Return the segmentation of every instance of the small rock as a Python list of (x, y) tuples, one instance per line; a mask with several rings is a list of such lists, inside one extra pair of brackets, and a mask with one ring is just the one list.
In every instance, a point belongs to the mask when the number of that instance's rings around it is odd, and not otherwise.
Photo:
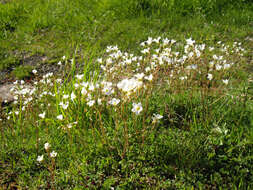
[(10, 89), (14, 87), (14, 85), (12, 84), (3, 84), (5, 85), (1, 85), (0, 88), (0, 103), (9, 103), (13, 101), (14, 101), (14, 97), (10, 91)]

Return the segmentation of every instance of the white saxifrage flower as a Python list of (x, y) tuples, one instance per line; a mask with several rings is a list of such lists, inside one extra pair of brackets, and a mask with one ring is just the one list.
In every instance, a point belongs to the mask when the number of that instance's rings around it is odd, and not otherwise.
[(76, 77), (79, 81), (80, 80), (84, 77), (84, 74), (80, 74), (82, 75), (76, 75)]
[(153, 79), (153, 75), (151, 73), (149, 76), (145, 76), (144, 78), (149, 81), (152, 81)]
[(59, 120), (63, 120), (63, 115), (58, 115), (57, 118)]
[(46, 112), (42, 112), (44, 113), (39, 114), (39, 117), (43, 119), (45, 118), (45, 116)]
[(63, 95), (63, 99), (68, 99), (69, 97), (69, 95)]
[(37, 70), (33, 69), (35, 70), (32, 70), (33, 75), (34, 74), (37, 74)]
[(141, 103), (135, 104), (137, 103), (133, 103), (133, 107), (131, 111), (135, 113), (137, 115), (139, 115), (142, 110), (143, 110), (143, 108)]
[(110, 95), (114, 93), (114, 89), (113, 88), (109, 86), (105, 86), (102, 91), (105, 95)]
[(44, 155), (40, 155), (42, 156), (38, 156), (37, 160), (38, 162), (42, 162), (44, 158)]
[(228, 79), (225, 79), (221, 81), (226, 85), (228, 85), (229, 80)]
[(218, 71), (222, 69), (222, 66), (218, 64), (215, 66), (216, 70), (218, 70)]
[(139, 73), (134, 76), (139, 80), (143, 80), (141, 79), (145, 76), (144, 73)]
[(102, 103), (102, 99), (98, 98), (97, 101), (98, 105), (101, 105)]
[(50, 153), (50, 157), (54, 158), (55, 157), (57, 156), (57, 152), (53, 151)]
[(82, 96), (83, 95), (86, 95), (87, 93), (87, 91), (85, 87), (83, 87), (81, 91)]
[(76, 97), (75, 93), (73, 91), (71, 94), (71, 100), (73, 101)]
[(89, 100), (91, 101), (87, 102), (88, 106), (90, 107), (94, 105), (95, 104), (95, 100)]
[(65, 104), (62, 102), (59, 103), (59, 104), (62, 108), (66, 110), (68, 108), (69, 104), (69, 102), (66, 102)]
[(80, 85), (77, 83), (74, 84), (75, 89), (78, 89)]
[(207, 78), (208, 80), (212, 80), (213, 79), (213, 75), (209, 73), (208, 72)]
[(116, 106), (120, 101), (119, 99), (114, 98), (108, 102), (110, 103), (108, 104), (114, 105), (112, 106)]
[(50, 144), (48, 142), (44, 144), (45, 151), (46, 149), (47, 151), (50, 147)]
[(153, 119), (153, 123), (155, 123), (159, 121), (159, 120), (163, 118), (163, 116), (159, 114), (154, 114), (152, 118)]
[(134, 79), (136, 78), (132, 78), (130, 79), (124, 79), (117, 84), (117, 87), (124, 92), (129, 93), (132, 91), (134, 91), (141, 87), (143, 83), (141, 81)]
[(94, 91), (95, 90), (95, 86), (92, 84), (90, 84), (88, 89), (91, 91)]

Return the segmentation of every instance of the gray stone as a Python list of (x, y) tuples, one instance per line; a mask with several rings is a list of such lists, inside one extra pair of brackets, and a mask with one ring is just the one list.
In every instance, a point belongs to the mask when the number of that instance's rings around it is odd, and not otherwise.
[(5, 85), (1, 85), (0, 88), (0, 103), (9, 103), (13, 101), (14, 101), (14, 97), (10, 90), (11, 90), (12, 87), (13, 89), (14, 85), (12, 84), (3, 84)]

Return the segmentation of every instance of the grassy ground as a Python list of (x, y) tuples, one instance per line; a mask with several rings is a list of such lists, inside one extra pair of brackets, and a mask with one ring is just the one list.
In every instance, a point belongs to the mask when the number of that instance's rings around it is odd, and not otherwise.
[(206, 1), (131, 0), (92, 0), (52, 0), (22, 1), (1, 1), (0, 10), (0, 68), (20, 78), (30, 74), (35, 67), (39, 72), (42, 64), (53, 65), (58, 72), (42, 75), (33, 71), (34, 80), (31, 87), (23, 86), (24, 81), (16, 81), (17, 87), (12, 91), (17, 95), (11, 107), (0, 107), (1, 140), (0, 145), (0, 187), (4, 189), (164, 189), (253, 189), (253, 162), (252, 158), (253, 142), (253, 96), (252, 69), (253, 8), (249, 1), (210, 1), (207, 5)]
[(149, 36), (162, 36), (166, 35), (178, 39), (183, 39), (191, 36), (196, 39), (211, 43), (221, 40), (237, 40), (244, 41), (246, 37), (252, 37), (252, 5), (244, 3), (237, 5), (225, 0), (218, 3), (211, 3), (207, 4), (200, 1), (186, 1), (180, 3), (166, 0), (154, 1), (130, 1), (120, 0), (109, 1), (105, 0), (99, 1), (94, 1), (90, 0), (84, 1), (79, 0), (75, 1), (61, 0), (46, 1), (42, 0), (33, 1), (29, 0), (19, 1), (12, 0), (7, 3), (0, 4), (0, 26), (1, 30), (0, 39), (0, 68), (12, 68), (12, 65), (19, 65), (25, 62), (27, 57), (36, 56), (47, 56), (46, 61), (38, 60), (42, 63), (55, 63), (57, 58), (65, 54), (72, 54), (78, 44), (80, 50), (86, 51), (87, 48), (92, 48), (97, 50), (97, 54), (101, 54), (107, 45), (117, 44), (121, 49), (135, 51), (138, 43), (144, 40)]

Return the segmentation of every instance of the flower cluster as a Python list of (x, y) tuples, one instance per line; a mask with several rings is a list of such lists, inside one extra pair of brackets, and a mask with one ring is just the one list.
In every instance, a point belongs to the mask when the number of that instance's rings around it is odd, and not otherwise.
[[(50, 151), (51, 146), (48, 142), (44, 144), (44, 148), (47, 153), (48, 153), (51, 158), (55, 158), (57, 156), (57, 152), (53, 151), (50, 152)], [(44, 159), (44, 155), (40, 155), (37, 157), (37, 161), (39, 162), (42, 162)]]
[[(63, 83), (64, 79), (56, 77), (52, 72), (45, 75), (39, 80), (28, 86), (24, 81), (16, 81), (12, 90), (15, 100), (16, 108), (8, 113), (7, 119), (13, 118), (14, 122), (19, 114), (24, 114), (27, 108), (34, 106), (38, 112), (36, 115), (39, 121), (51, 122), (59, 128), (64, 129), (70, 129), (74, 126), (84, 125), (82, 121), (89, 122), (94, 122), (98, 119), (103, 120), (104, 118), (100, 116), (103, 111), (109, 115), (116, 124), (121, 122), (115, 121), (131, 117), (137, 118), (146, 117), (150, 119), (143, 119), (145, 125), (158, 124), (163, 118), (163, 110), (155, 110), (161, 114), (153, 113), (145, 113), (148, 108), (149, 101), (148, 97), (157, 89), (170, 88), (171, 93), (176, 92), (181, 89), (195, 89), (192, 87), (213, 89), (226, 88), (231, 83), (231, 73), (237, 69), (240, 65), (235, 60), (241, 57), (245, 51), (238, 42), (228, 45), (218, 42), (215, 47), (209, 47), (205, 44), (198, 44), (191, 37), (184, 42), (178, 42), (172, 39), (153, 38), (149, 37), (148, 40), (141, 43), (140, 55), (136, 55), (119, 50), (117, 46), (108, 46), (104, 56), (97, 59), (100, 69), (92, 73), (88, 80), (87, 73), (75, 74), (71, 81)], [(58, 153), (51, 151), (50, 156), (55, 157)], [(51, 145), (45, 144), (46, 151), (49, 151)], [(43, 160), (43, 154), (36, 159), (40, 162)], [(43, 104), (43, 100), (51, 101), (47, 105)], [(46, 111), (51, 105), (53, 112)], [(61, 60), (67, 62), (66, 57)], [(62, 65), (62, 61), (57, 64)], [(32, 72), (37, 75), (36, 71)]]

